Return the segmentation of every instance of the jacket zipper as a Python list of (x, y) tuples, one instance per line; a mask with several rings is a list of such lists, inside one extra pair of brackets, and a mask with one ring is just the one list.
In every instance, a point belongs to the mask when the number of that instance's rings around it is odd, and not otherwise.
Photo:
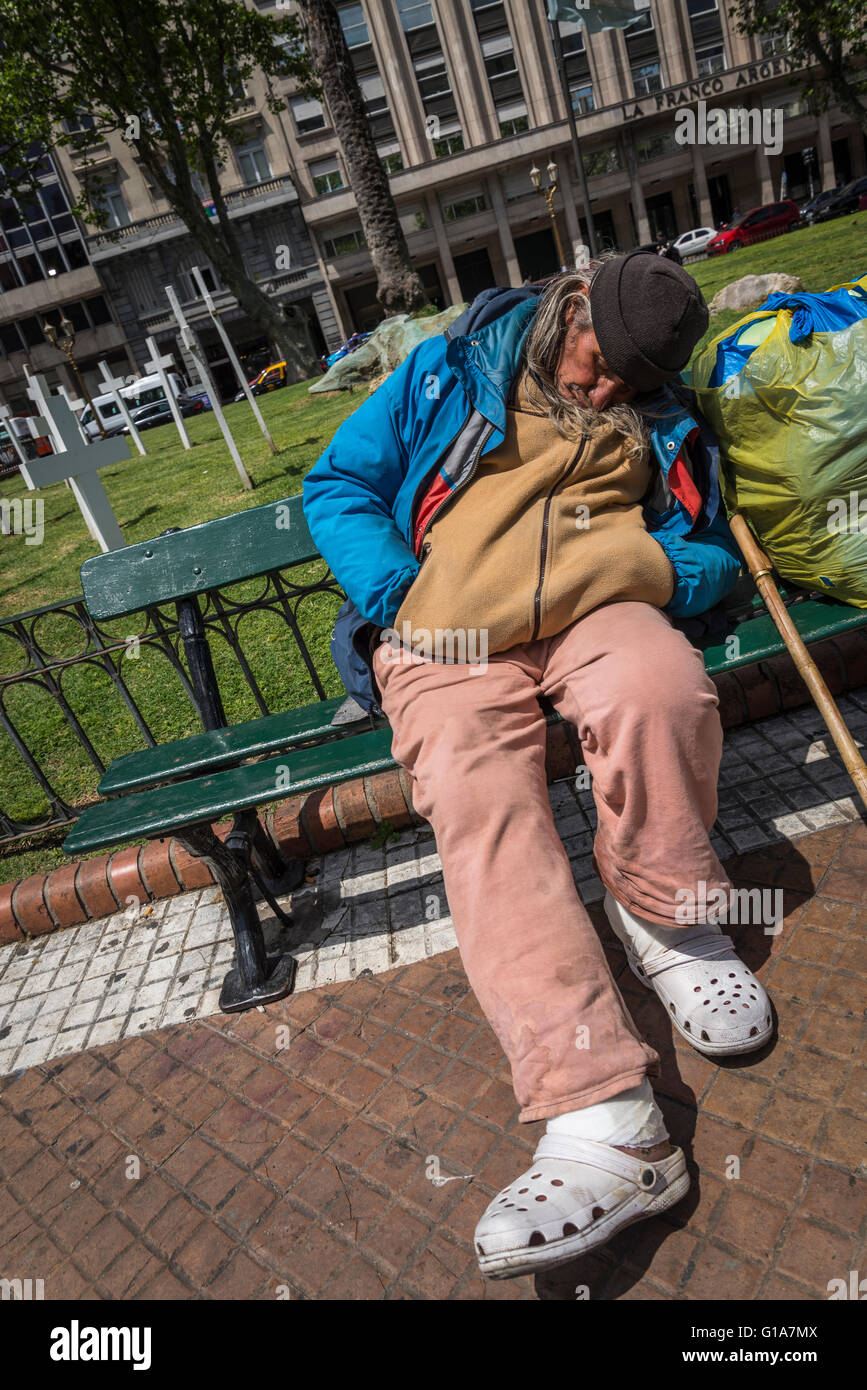
[(560, 486), (581, 458), (587, 441), (587, 436), (582, 436), (577, 454), (569, 463), (565, 471), (549, 491), (545, 502), (540, 547), (539, 579), (534, 598), (534, 625), (531, 640), (536, 640), (541, 622), (541, 598), (546, 568), (550, 508), (553, 497)]
[(435, 464), (430, 469), (418, 485), (411, 508), (409, 534), (411, 544), (415, 529), (415, 522), (420, 501), (426, 492), (432, 480), (440, 470), (441, 460), (453, 446), (471, 418), (472, 412), (472, 407), (468, 406), (467, 413), (462, 424), (449, 444), (444, 448)]
[(474, 476), (482, 450), (493, 432), (495, 426), (488, 421), (488, 428), (483, 433), (471, 461), (470, 467), (463, 480), (442, 503), (428, 520), (422, 535), (419, 550), (420, 555), (423, 550), (425, 539), (434, 521), (440, 518)]

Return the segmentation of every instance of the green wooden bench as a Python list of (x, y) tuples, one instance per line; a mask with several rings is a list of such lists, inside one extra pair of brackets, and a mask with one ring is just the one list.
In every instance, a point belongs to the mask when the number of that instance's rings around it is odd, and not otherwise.
[[(307, 528), (299, 495), (94, 557), (82, 565), (81, 576), (87, 608), (96, 621), (118, 618), (155, 604), (174, 603), (203, 732), (161, 746), (135, 751), (113, 761), (97, 787), (104, 800), (86, 808), (63, 844), (67, 855), (76, 855), (147, 837), (174, 836), (190, 853), (207, 861), (224, 895), (235, 936), (236, 960), (223, 985), (219, 1006), (228, 1013), (281, 998), (293, 988), (295, 961), (288, 953), (267, 954), (253, 891), (257, 885), (281, 922), (292, 924), (275, 899), (302, 880), (303, 864), (284, 864), (258, 820), (257, 808), (293, 795), (394, 767), (389, 725), (366, 717), (347, 724), (332, 723), (345, 699), (329, 700), (227, 726), (197, 596), (283, 568), (321, 559)], [(737, 645), (726, 640), (703, 651), (707, 670), (712, 676), (786, 651), (770, 617), (758, 612), (759, 600), (748, 577), (736, 589), (730, 608)], [(867, 613), (825, 598), (789, 594), (793, 617), (808, 644), (867, 622)], [(233, 828), (224, 842), (214, 834), (212, 822), (233, 814)], [(548, 723), (559, 722), (559, 716), (549, 708)]]

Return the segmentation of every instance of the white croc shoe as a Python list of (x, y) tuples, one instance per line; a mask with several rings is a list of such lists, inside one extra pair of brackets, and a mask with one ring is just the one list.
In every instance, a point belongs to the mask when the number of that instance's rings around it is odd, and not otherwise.
[[(678, 946), (670, 949), (656, 949), (639, 957), (622, 908), (608, 891), (603, 904), (612, 928), (624, 947), (631, 970), (645, 986), (654, 990), (665, 1006), (677, 1031), (703, 1055), (724, 1056), (748, 1053), (763, 1047), (773, 1034), (773, 1023), (769, 997), (756, 976), (739, 960), (730, 937), (701, 925), (678, 928)], [(662, 928), (669, 940), (673, 933)], [(648, 931), (656, 925), (647, 923)]]
[(545, 1134), (538, 1145), (531, 1167), (493, 1199), (476, 1227), (474, 1241), (480, 1272), (489, 1279), (500, 1279), (538, 1272), (564, 1264), (603, 1244), (628, 1225), (664, 1211), (686, 1196), (690, 1183), (682, 1150), (676, 1147), (670, 1155), (652, 1162), (633, 1157), (611, 1146), (562, 1135)]

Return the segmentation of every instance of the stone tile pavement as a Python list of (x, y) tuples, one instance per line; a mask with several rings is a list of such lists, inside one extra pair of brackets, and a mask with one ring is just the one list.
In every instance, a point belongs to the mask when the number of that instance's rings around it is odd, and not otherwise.
[[(611, 968), (638, 1025), (663, 1058), (658, 1091), (673, 1136), (687, 1150), (694, 1181), (689, 1197), (660, 1219), (631, 1228), (599, 1252), (549, 1276), (483, 1284), (472, 1251), (472, 1229), (490, 1197), (525, 1167), (544, 1125), (518, 1125), (507, 1064), (469, 989), (454, 943), (435, 847), (427, 829), (409, 831), (380, 851), (366, 845), (324, 858), (293, 900), (300, 979), (294, 996), (265, 1010), (225, 1017), (214, 1010), (231, 949), (216, 890), (192, 894), (0, 951), (0, 1278), (43, 1278), (46, 1299), (571, 1299), (585, 1285), (591, 1299), (827, 1299), (829, 1281), (867, 1268), (864, 979), (867, 974), (867, 830), (811, 710), (728, 735), (716, 843), (737, 886), (779, 887), (786, 915), (778, 936), (734, 927), (743, 958), (766, 982), (776, 1005), (780, 1035), (763, 1053), (717, 1065), (674, 1038), (660, 1003), (635, 983), (599, 909), (600, 886), (588, 867), (593, 818), (588, 794), (559, 783), (550, 792), (579, 888), (603, 936)], [(866, 705), (855, 697), (846, 711), (856, 728)]]

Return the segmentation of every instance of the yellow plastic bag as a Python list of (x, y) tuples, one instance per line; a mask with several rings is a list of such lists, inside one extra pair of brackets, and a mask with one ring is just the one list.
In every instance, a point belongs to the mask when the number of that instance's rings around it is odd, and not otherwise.
[(700, 409), (720, 439), (721, 482), (728, 511), (738, 508), (748, 519), (781, 576), (801, 586), (827, 592), (852, 605), (867, 608), (867, 280), (867, 276), (820, 295), (776, 295), (709, 344), (693, 363), (691, 379)]

